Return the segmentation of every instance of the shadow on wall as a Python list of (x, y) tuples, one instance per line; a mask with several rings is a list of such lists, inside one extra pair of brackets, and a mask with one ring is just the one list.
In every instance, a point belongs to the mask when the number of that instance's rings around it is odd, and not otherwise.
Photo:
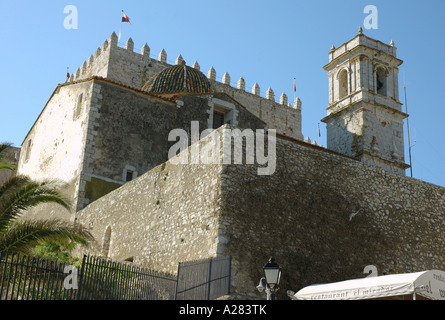
[(277, 293), (277, 299), (287, 299), (286, 290), (295, 290), (311, 284), (344, 280), (363, 276), (363, 268), (370, 264), (379, 264), (390, 248), (384, 236), (379, 229), (373, 227), (373, 220), (366, 208), (362, 210), (350, 222), (349, 217), (350, 213), (359, 209), (365, 200), (359, 189), (356, 194), (348, 194), (336, 188), (338, 179), (349, 180), (346, 171), (343, 176), (335, 172), (336, 160), (330, 163), (324, 162), (325, 170), (314, 167), (309, 163), (288, 166), (277, 158), (277, 170), (273, 176), (256, 176), (254, 169), (247, 166), (227, 166), (224, 173), (230, 177), (230, 188), (223, 189), (223, 224), (231, 225), (231, 229), (225, 229), (226, 236), (229, 240), (225, 248), (227, 254), (231, 254), (238, 274), (233, 275), (249, 279), (246, 283), (250, 283), (251, 287), (237, 288), (236, 291), (254, 292), (257, 284), (262, 275), (262, 267), (271, 255), (282, 268), (281, 290)]

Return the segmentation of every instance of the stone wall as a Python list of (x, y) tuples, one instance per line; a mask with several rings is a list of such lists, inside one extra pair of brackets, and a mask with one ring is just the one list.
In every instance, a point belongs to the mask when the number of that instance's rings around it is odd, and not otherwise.
[[(222, 176), (222, 198), (220, 232), (225, 244), (219, 251), (233, 256), (233, 280), (234, 292), (241, 297), (260, 298), (254, 289), (262, 275), (262, 267), (272, 254), (283, 269), (281, 298), (286, 299), (286, 290), (296, 291), (309, 284), (333, 282), (366, 276), (362, 272), (366, 265), (376, 265), (379, 275), (419, 271), (430, 269), (445, 269), (445, 188), (410, 178), (390, 173), (380, 168), (343, 157), (316, 147), (310, 148), (301, 143), (277, 140), (277, 168), (272, 176), (258, 176), (253, 166), (230, 165), (224, 168)], [(350, 214), (357, 211), (357, 215), (350, 220)]]
[(271, 96), (267, 99), (262, 98), (259, 94), (250, 93), (228, 85), (214, 81), (211, 82), (217, 91), (225, 92), (241, 104), (246, 107), (247, 110), (262, 120), (267, 123), (268, 128), (277, 130), (275, 131), (280, 134), (303, 141), (303, 137), (301, 127), (301, 103), (295, 102), (294, 108), (287, 103), (287, 97), (279, 103), (277, 102), (275, 97)]
[[(89, 253), (114, 259), (132, 261), (137, 264), (153, 267), (164, 272), (177, 273), (177, 262), (201, 259), (216, 256), (218, 248), (218, 235), (221, 192), (220, 187), (221, 165), (173, 165), (168, 161), (92, 203), (84, 209), (76, 213), (76, 221), (89, 228), (97, 240), (88, 248), (78, 248), (77, 254)], [(201, 142), (203, 147), (210, 136)]]
[[(223, 94), (199, 96), (188, 95), (178, 96), (171, 100), (163, 99), (104, 80), (95, 79), (85, 150), (85, 156), (79, 190), (80, 203), (78, 209), (82, 208), (109, 192), (119, 187), (126, 182), (126, 170), (131, 168), (135, 177), (167, 161), (169, 149), (176, 141), (168, 141), (169, 133), (174, 129), (182, 129), (186, 131), (191, 139), (191, 125), (192, 121), (199, 123), (199, 133), (209, 127), (208, 121), (210, 105), (214, 98), (231, 103), (236, 111), (236, 122), (242, 128), (264, 128), (264, 123), (247, 111), (240, 105)], [(188, 144), (192, 143), (190, 138)]]
[(64, 184), (63, 189), (73, 203), (73, 210), (76, 206), (77, 202), (76, 194), (79, 187), (79, 176), (82, 172), (85, 153), (84, 147), (87, 137), (87, 131), (90, 112), (89, 113), (93, 92), (93, 81), (80, 81), (67, 86), (58, 86), (55, 90), (27, 135), (24, 140), (17, 170), (18, 174), (26, 175), (37, 181), (44, 180), (57, 180)]
[[(71, 76), (68, 82), (76, 81), (94, 76), (99, 76), (139, 90), (155, 74), (170, 66), (167, 62), (167, 54), (163, 49), (156, 60), (150, 57), (150, 48), (146, 43), (139, 53), (134, 51), (133, 39), (129, 38), (124, 48), (118, 47), (118, 38), (114, 32), (94, 54), (89, 57)], [(216, 71), (212, 67), (207, 75), (216, 91), (226, 93), (244, 106), (247, 110), (267, 123), (269, 128), (276, 129), (277, 133), (297, 139), (303, 140), (301, 125), (301, 100), (289, 105), (286, 93), (282, 93), (280, 98), (276, 98), (271, 87), (266, 91), (266, 98), (260, 97), (260, 86), (256, 83), (251, 93), (246, 91), (244, 79), (238, 81), (237, 87), (231, 86), (230, 77), (226, 72), (222, 82), (216, 81)], [(175, 63), (179, 64), (183, 60), (180, 54)], [(193, 67), (199, 70), (199, 65), (196, 61)]]
[(157, 165), (167, 160), (168, 142), (167, 138), (170, 127), (170, 121), (175, 112), (176, 107), (174, 103), (168, 103), (105, 81), (95, 80), (95, 87), (94, 106), (95, 110), (91, 110), (88, 138), (85, 145), (86, 153), (80, 184), (79, 197), (83, 200), (79, 204), (79, 209), (83, 207), (126, 182), (125, 169), (130, 168), (134, 171), (136, 176), (145, 172)]
[[(262, 275), (262, 267), (272, 254), (283, 269), (281, 290), (277, 298), (286, 299), (286, 290), (297, 290), (307, 285), (364, 277), (363, 270), (366, 265), (375, 265), (380, 275), (435, 269), (445, 269), (445, 188), (407, 177), (393, 174), (374, 166), (370, 166), (336, 153), (302, 142), (277, 139), (277, 166), (274, 175), (258, 176), (257, 165), (174, 165), (169, 161), (151, 170), (139, 178), (108, 194), (77, 213), (77, 221), (89, 227), (98, 241), (89, 251), (96, 255), (106, 250), (113, 259), (129, 259), (163, 271), (174, 272), (177, 262), (208, 257), (219, 254), (232, 256), (232, 293), (235, 298), (265, 299), (254, 289)], [(111, 230), (111, 242), (109, 246), (105, 243), (107, 230)], [(350, 214), (355, 211), (359, 212), (351, 219)]]
[(358, 102), (350, 106), (348, 110), (338, 112), (335, 116), (326, 121), (327, 125), (327, 148), (334, 151), (356, 158), (368, 163), (377, 163), (383, 168), (388, 171), (403, 175), (407, 166), (404, 161), (403, 126), (403, 120), (398, 114), (396, 115), (386, 112), (387, 109), (380, 105), (376, 105), (362, 102)]
[(184, 129), (190, 138), (191, 122), (197, 120), (201, 131), (212, 125), (210, 121), (212, 101), (225, 101), (234, 107), (234, 119), (239, 127), (263, 128), (265, 124), (226, 94), (222, 93), (200, 96), (187, 95), (166, 99), (145, 93), (102, 78), (92, 77), (59, 85), (50, 98), (23, 143), (24, 150), (18, 168), (19, 173), (27, 175), (36, 180), (56, 179), (66, 184), (63, 189), (73, 203), (73, 211), (79, 210), (100, 197), (124, 184), (126, 180), (126, 170), (130, 168), (135, 177), (168, 160), (168, 152), (173, 142), (168, 140), (169, 132), (174, 129)]

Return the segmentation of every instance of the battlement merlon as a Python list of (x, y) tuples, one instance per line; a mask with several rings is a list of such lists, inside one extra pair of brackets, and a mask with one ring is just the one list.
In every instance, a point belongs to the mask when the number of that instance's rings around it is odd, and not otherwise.
[[(167, 53), (163, 48), (156, 59), (150, 57), (150, 48), (146, 43), (139, 53), (134, 51), (134, 42), (130, 37), (125, 44), (125, 48), (119, 47), (117, 34), (113, 32), (111, 36), (76, 71), (66, 82), (71, 82), (97, 76), (111, 80), (136, 89), (141, 89), (148, 80), (157, 73), (172, 65), (167, 62)], [(241, 76), (236, 87), (231, 86), (229, 73), (225, 73), (221, 82), (216, 80), (216, 72), (212, 66), (207, 76), (217, 91), (225, 92), (241, 103), (251, 112), (267, 123), (270, 128), (276, 128), (278, 133), (297, 139), (304, 140), (301, 131), (301, 100), (297, 103), (289, 104), (285, 92), (281, 95), (279, 103), (275, 101), (275, 95), (270, 87), (266, 94), (266, 98), (261, 97), (259, 86), (256, 82), (251, 93), (245, 91), (245, 80)], [(183, 59), (180, 54), (174, 64), (179, 64)], [(193, 67), (199, 70), (199, 65), (196, 60)]]

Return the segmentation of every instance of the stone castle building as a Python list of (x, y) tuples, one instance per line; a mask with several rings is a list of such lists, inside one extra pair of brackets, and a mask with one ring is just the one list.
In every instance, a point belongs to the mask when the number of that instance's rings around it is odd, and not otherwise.
[[(138, 54), (131, 39), (121, 48), (114, 33), (65, 83), (58, 85), (24, 140), (17, 171), (37, 179), (58, 179), (65, 182), (64, 190), (74, 203), (71, 216), (54, 206), (44, 205), (29, 215), (64, 217), (88, 227), (97, 240), (88, 248), (79, 248), (78, 255), (86, 252), (118, 260), (130, 261), (174, 274), (178, 262), (224, 255), (232, 255), (232, 293), (235, 298), (260, 298), (255, 289), (266, 261), (272, 254), (283, 268), (282, 299), (287, 289), (294, 290), (313, 283), (330, 282), (363, 276), (363, 267), (373, 263), (381, 273), (396, 273), (445, 268), (445, 188), (405, 176), (403, 121), (408, 115), (402, 112), (398, 94), (398, 68), (403, 62), (397, 58), (394, 43), (388, 45), (363, 35), (361, 28), (355, 38), (329, 51), (329, 63), (323, 67), (328, 72), (329, 100), (326, 117), (321, 120), (327, 124), (327, 149), (304, 140), (301, 130), (301, 102), (298, 98), (290, 105), (284, 92), (277, 101), (271, 88), (261, 98), (259, 85), (255, 83), (251, 92), (246, 91), (244, 78), (240, 78), (236, 88), (232, 87), (229, 74), (225, 72), (222, 82), (217, 82), (213, 66), (205, 76), (196, 61), (191, 68), (179, 55), (174, 65), (167, 64), (164, 49), (156, 59), (150, 58), (150, 48), (146, 44)], [(245, 131), (275, 133), (275, 151), (267, 155), (277, 159), (273, 174), (259, 175), (260, 163), (226, 163), (218, 153), (220, 161), (209, 163), (195, 162), (180, 164), (175, 160), (185, 152), (204, 149), (217, 143), (225, 150), (234, 150), (236, 141), (227, 132)], [(168, 152), (177, 141), (169, 137), (174, 129), (183, 129), (190, 138), (183, 152), (172, 157)], [(211, 133), (204, 137), (194, 134), (193, 124)], [(348, 218), (353, 211), (360, 212), (353, 218)], [(243, 160), (249, 156), (245, 147)]]

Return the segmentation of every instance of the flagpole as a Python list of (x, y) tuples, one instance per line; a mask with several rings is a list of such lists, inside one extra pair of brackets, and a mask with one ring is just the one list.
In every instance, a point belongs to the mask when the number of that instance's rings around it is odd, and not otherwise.
[[(118, 45), (120, 42), (121, 35), (122, 23), (122, 14), (121, 16), (120, 23), (120, 27), (118, 41)], [(123, 9), (122, 12), (123, 14)]]
[(320, 145), (320, 137), (321, 133), (320, 132), (320, 127), (318, 122), (318, 145)]

